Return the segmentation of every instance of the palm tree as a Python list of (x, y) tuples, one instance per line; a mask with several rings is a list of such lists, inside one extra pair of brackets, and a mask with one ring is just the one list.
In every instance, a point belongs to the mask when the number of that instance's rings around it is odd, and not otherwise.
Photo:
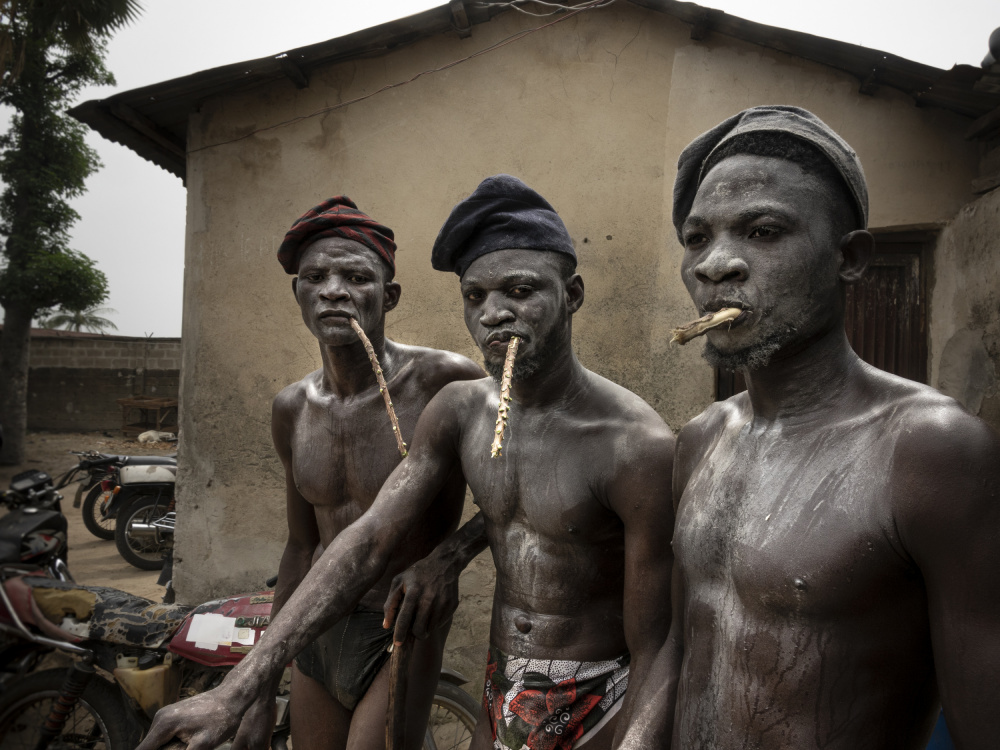
[(117, 326), (103, 315), (108, 313), (117, 314), (117, 310), (107, 307), (92, 306), (83, 310), (76, 311), (62, 309), (50, 316), (39, 321), (40, 327), (48, 329), (61, 329), (78, 332), (84, 331), (103, 334), (109, 329), (117, 331)]
[(49, 0), (44, 6), (37, 0), (0, 0), (0, 80), (9, 85), (21, 72), (24, 66), (26, 53), (25, 39), (16, 33), (17, 26), (25, 17), (33, 15), (43, 28), (34, 28), (35, 34), (57, 29), (66, 45), (78, 52), (84, 52), (92, 49), (114, 32), (135, 20), (143, 10), (139, 0)]

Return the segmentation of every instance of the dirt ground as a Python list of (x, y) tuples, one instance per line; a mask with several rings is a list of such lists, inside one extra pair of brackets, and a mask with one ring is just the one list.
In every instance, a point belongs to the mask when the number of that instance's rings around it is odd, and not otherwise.
[[(63, 511), (68, 520), (69, 570), (79, 583), (113, 587), (160, 602), (165, 589), (156, 583), (160, 571), (145, 571), (137, 569), (123, 560), (118, 553), (114, 541), (101, 540), (93, 536), (83, 524), (81, 509), (75, 509), (72, 505), (77, 485), (71, 485), (63, 490)], [(17, 466), (0, 466), (0, 486), (6, 490), (12, 476), (27, 469), (41, 469), (56, 479), (77, 462), (69, 451), (95, 450), (99, 452), (132, 455), (161, 455), (176, 452), (176, 443), (163, 443), (141, 444), (133, 439), (101, 432), (85, 433), (39, 433), (28, 434), (25, 464)]]

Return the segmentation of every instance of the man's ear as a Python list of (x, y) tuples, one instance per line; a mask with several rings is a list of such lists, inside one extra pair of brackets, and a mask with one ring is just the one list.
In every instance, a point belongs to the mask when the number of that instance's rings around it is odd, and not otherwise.
[(568, 310), (572, 314), (579, 310), (583, 303), (585, 295), (584, 290), (584, 282), (582, 278), (579, 274), (574, 274), (571, 278), (566, 281), (567, 303)]
[(870, 233), (864, 230), (856, 230), (847, 234), (841, 239), (840, 246), (842, 259), (839, 271), (839, 276), (842, 281), (849, 284), (855, 283), (862, 278), (874, 254), (874, 238)]
[(385, 312), (390, 311), (396, 307), (401, 295), (401, 287), (396, 281), (390, 281), (385, 283), (383, 293), (383, 308)]
[(298, 277), (296, 276), (291, 279), (293, 294), (298, 303), (297, 292), (297, 281)]

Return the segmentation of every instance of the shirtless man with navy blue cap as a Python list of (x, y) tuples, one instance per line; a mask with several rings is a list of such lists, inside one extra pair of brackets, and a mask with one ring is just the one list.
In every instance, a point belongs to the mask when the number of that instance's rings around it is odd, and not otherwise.
[(684, 248), (682, 276), (700, 315), (734, 308), (738, 318), (707, 333), (704, 356), (711, 364), (743, 372), (749, 391), (712, 406), (679, 432), (673, 484), (676, 512), (673, 622), (670, 637), (639, 700), (624, 748), (806, 750), (923, 749), (941, 704), (958, 748), (996, 748), (1000, 734), (1000, 439), (988, 426), (930, 387), (887, 374), (860, 361), (844, 334), (845, 286), (862, 277), (873, 251), (864, 174), (855, 152), (818, 117), (795, 107), (758, 107), (738, 114), (695, 140), (681, 155), (674, 197), (674, 223)]
[[(669, 620), (672, 434), (654, 410), (632, 393), (583, 368), (572, 350), (572, 318), (585, 299), (570, 235), (549, 202), (514, 177), (500, 175), (488, 179), (454, 209), (434, 244), (433, 265), (460, 276), (466, 323), (493, 377), (447, 384), (422, 411), (407, 456), (391, 474), (368, 511), (338, 534), (287, 602), (255, 649), (215, 690), (160, 711), (141, 750), (153, 750), (175, 734), (188, 742), (190, 750), (213, 748), (235, 733), (234, 750), (266, 748), (271, 697), (285, 664), (309, 642), (348, 612), (384, 573), (395, 550), (451, 478), (464, 476), (482, 512), (439, 557), (454, 556), (457, 569), (488, 540), (497, 571), (483, 709), (471, 750), (609, 749), (617, 721), (629, 715), (632, 686), (641, 686), (650, 663), (665, 639)], [(499, 456), (492, 451), (498, 412), (500, 378), (512, 337), (521, 340), (513, 364), (509, 421)]]

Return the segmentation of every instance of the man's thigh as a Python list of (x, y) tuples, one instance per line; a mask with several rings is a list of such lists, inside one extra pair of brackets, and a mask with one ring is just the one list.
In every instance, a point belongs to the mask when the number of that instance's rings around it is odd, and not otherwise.
[[(420, 750), (424, 739), (430, 709), (440, 673), (443, 648), (451, 623), (436, 631), (425, 640), (415, 642), (410, 663), (407, 686), (406, 750)], [(350, 728), (350, 733), (347, 745), (348, 750), (385, 750), (385, 731), (388, 708), (389, 677), (391, 661), (387, 661), (355, 709)]]
[(290, 725), (293, 745), (296, 750), (341, 750), (346, 749), (351, 722), (351, 713), (332, 697), (322, 684), (300, 672), (297, 665), (293, 664), (290, 703)]

